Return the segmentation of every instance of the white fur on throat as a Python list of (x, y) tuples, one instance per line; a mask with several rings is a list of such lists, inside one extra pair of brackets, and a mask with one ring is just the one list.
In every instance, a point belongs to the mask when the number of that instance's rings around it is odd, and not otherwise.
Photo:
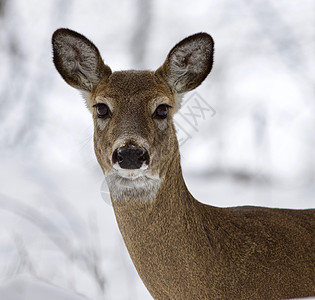
[(162, 181), (160, 177), (149, 174), (147, 170), (147, 166), (143, 165), (140, 169), (134, 170), (128, 170), (120, 168), (117, 162), (114, 166), (114, 171), (109, 174), (104, 174), (110, 191), (111, 197), (113, 201), (126, 200), (151, 201), (155, 198), (158, 191), (160, 187)]

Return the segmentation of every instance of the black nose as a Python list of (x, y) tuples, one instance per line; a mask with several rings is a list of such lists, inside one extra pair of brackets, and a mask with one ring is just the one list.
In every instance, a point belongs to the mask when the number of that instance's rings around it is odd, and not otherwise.
[(119, 166), (124, 169), (138, 169), (142, 166), (144, 162), (149, 163), (149, 157), (148, 153), (145, 149), (133, 148), (126, 148), (122, 149), (116, 149), (113, 154), (113, 159), (112, 157), (113, 163), (114, 163), (118, 162)]

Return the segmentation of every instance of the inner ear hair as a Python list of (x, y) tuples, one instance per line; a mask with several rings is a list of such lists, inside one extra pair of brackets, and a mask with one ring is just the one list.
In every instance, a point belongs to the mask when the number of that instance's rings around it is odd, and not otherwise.
[(90, 92), (100, 81), (103, 78), (108, 78), (112, 72), (110, 68), (106, 65), (105, 65), (97, 48), (92, 42), (82, 35), (72, 30), (61, 28), (54, 32), (52, 39), (53, 51), (53, 60), (57, 70), (66, 82), (70, 85), (82, 91), (86, 91)]
[(206, 33), (197, 33), (186, 38), (175, 45), (169, 53), (164, 64), (155, 72), (164, 78), (175, 93), (180, 94), (187, 92), (199, 86), (211, 71), (213, 63), (214, 41), (210, 35)]

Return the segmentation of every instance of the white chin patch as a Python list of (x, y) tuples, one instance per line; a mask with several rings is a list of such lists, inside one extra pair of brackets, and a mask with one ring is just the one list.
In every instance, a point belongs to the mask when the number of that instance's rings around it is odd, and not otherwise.
[(159, 176), (151, 175), (148, 171), (148, 166), (144, 164), (138, 169), (123, 169), (116, 163), (113, 167), (113, 172), (105, 175), (110, 192), (112, 200), (116, 201), (123, 200), (132, 200), (149, 201), (154, 199), (158, 191), (161, 184), (161, 180)]
[(118, 175), (122, 177), (127, 179), (134, 180), (143, 176), (145, 176), (144, 171), (147, 170), (148, 166), (145, 164), (144, 164), (138, 169), (124, 169), (120, 167), (118, 163), (115, 163), (113, 166), (114, 169), (117, 170)]

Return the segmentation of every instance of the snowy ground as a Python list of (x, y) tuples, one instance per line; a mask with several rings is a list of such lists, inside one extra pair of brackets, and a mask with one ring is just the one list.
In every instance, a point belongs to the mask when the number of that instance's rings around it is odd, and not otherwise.
[(73, 292), (61, 289), (40, 280), (36, 280), (28, 275), (20, 275), (15, 278), (2, 283), (0, 290), (1, 299), (10, 300), (15, 300), (19, 299), (24, 300), (34, 299), (59, 300), (82, 300), (87, 298), (74, 294)]

